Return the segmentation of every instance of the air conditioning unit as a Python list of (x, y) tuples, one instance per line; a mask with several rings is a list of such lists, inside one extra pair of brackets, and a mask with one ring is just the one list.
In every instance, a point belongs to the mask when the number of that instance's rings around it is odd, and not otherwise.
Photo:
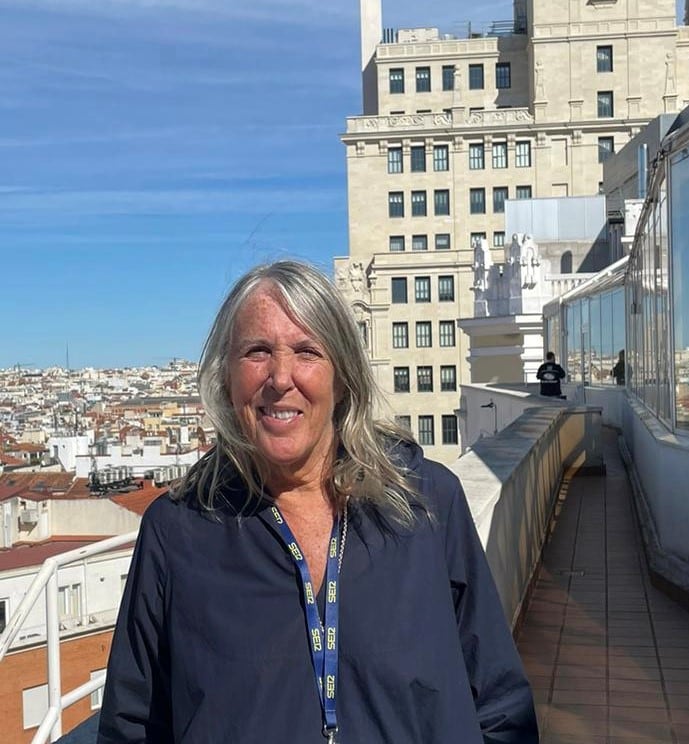
[(24, 509), (19, 512), (19, 520), (21, 524), (33, 525), (37, 523), (38, 519), (38, 509)]

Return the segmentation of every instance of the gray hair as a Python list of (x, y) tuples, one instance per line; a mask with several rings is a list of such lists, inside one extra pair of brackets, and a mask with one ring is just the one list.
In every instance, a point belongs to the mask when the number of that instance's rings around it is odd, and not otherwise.
[(334, 368), (336, 386), (342, 390), (342, 397), (333, 411), (337, 451), (326, 486), (337, 509), (342, 509), (347, 498), (389, 506), (391, 518), (403, 524), (409, 524), (413, 519), (411, 503), (416, 491), (405, 477), (406, 473), (391, 459), (390, 448), (401, 441), (412, 441), (409, 432), (393, 423), (374, 419), (373, 413), (379, 394), (355, 319), (347, 303), (326, 276), (310, 265), (295, 261), (283, 260), (253, 268), (234, 284), (218, 312), (203, 349), (199, 371), (199, 388), (206, 414), (216, 430), (217, 445), (182, 484), (182, 488), (195, 484), (197, 497), (204, 508), (212, 509), (222, 470), (222, 456), (228, 458), (248, 488), (247, 504), (263, 494), (263, 477), (259, 470), (254, 447), (247, 439), (229, 399), (229, 355), (238, 312), (251, 293), (261, 284), (270, 286), (288, 314), (322, 344)]

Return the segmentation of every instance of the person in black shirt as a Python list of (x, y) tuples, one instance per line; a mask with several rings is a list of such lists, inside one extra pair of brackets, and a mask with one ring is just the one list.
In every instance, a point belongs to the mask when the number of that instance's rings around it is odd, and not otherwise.
[(560, 380), (564, 379), (566, 375), (565, 371), (555, 360), (555, 354), (549, 350), (546, 355), (546, 360), (539, 368), (537, 372), (537, 378), (540, 382), (540, 394), (544, 396), (553, 397), (562, 397), (561, 386)]
[(611, 373), (615, 380), (616, 384), (621, 386), (625, 385), (625, 353), (624, 349), (619, 352), (617, 363), (613, 367)]

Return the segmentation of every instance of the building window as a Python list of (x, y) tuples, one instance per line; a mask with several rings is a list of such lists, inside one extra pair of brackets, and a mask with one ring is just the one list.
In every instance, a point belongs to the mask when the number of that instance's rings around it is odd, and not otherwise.
[(613, 49), (611, 45), (605, 45), (603, 46), (598, 46), (597, 49), (596, 59), (597, 63), (597, 72), (601, 73), (604, 72), (613, 72)]
[(483, 64), (469, 64), (469, 90), (477, 90), (484, 89), (484, 69)]
[(404, 74), (404, 70), (401, 68), (393, 68), (389, 70), (389, 92), (392, 94), (405, 93)]
[(499, 142), (497, 143), (493, 143), (492, 148), (492, 167), (495, 169), (502, 169), (508, 167), (507, 151), (507, 142)]
[(430, 321), (421, 321), (416, 323), (416, 346), (422, 348), (432, 347), (432, 325)]
[(408, 322), (394, 322), (392, 325), (392, 334), (393, 348), (408, 348)]
[(439, 321), (439, 343), (441, 347), (455, 347), (455, 321)]
[(427, 212), (426, 199), (426, 191), (412, 191), (411, 196), (411, 202), (412, 216), (426, 216)]
[(532, 199), (532, 187), (529, 185), (521, 185), (516, 187), (516, 199)]
[(493, 190), (493, 213), (504, 213), (504, 206), (505, 202), (508, 197), (508, 187), (495, 187)]
[(598, 137), (598, 162), (603, 163), (614, 154), (614, 137)]
[(415, 301), (420, 303), (429, 302), (431, 301), (431, 294), (430, 277), (415, 277)]
[(405, 236), (389, 236), (389, 252), (405, 252)]
[(388, 173), (392, 174), (401, 173), (403, 172), (403, 168), (402, 147), (390, 147), (388, 150), (388, 156), (387, 163)]
[(395, 415), (394, 418), (395, 422), (399, 426), (411, 432), (411, 416), (407, 415)]
[(486, 232), (470, 232), (470, 244), (473, 249), (477, 244), (486, 239)]
[(428, 248), (427, 239), (427, 235), (412, 235), (412, 251), (426, 251)]
[(442, 444), (451, 444), (455, 445), (458, 444), (458, 430), (456, 415), (453, 414), (449, 415), (442, 415)]
[(411, 146), (411, 172), (426, 172), (426, 155), (425, 146), (421, 145), (422, 146)]
[(433, 383), (432, 366), (417, 366), (417, 392), (433, 392)]
[(433, 163), (434, 171), (447, 171), (449, 168), (449, 151), (447, 145), (434, 146), (433, 153)]
[(410, 391), (410, 384), (409, 367), (394, 367), (393, 371), (394, 391), (397, 393)]
[(403, 192), (389, 192), (388, 196), (389, 218), (404, 217), (404, 205)]
[(531, 167), (531, 145), (530, 141), (521, 141), (516, 143), (515, 152), (515, 161), (516, 167)]
[(449, 91), (454, 90), (455, 65), (444, 65), (442, 68), (442, 89), (445, 91)]
[(449, 250), (451, 246), (450, 238), (450, 234), (444, 233), (440, 234), (435, 234), (435, 250)]
[(424, 445), (434, 445), (434, 417), (431, 415), (422, 415), (418, 417), (418, 430), (419, 444)]
[(9, 616), (9, 599), (5, 598), (0, 599), (0, 633), (2, 633), (6, 627)]
[(505, 62), (503, 63), (497, 63), (495, 67), (495, 84), (497, 89), (507, 89), (511, 87), (511, 66), (509, 62)]
[[(90, 698), (91, 710), (98, 710), (102, 707), (103, 693), (103, 687), (101, 687), (92, 692)], [(90, 680), (98, 679), (102, 679), (104, 683), (106, 672), (106, 668), (101, 669), (90, 672)]]
[(504, 247), (505, 243), (505, 231), (493, 231), (493, 247), (497, 248)]
[(431, 86), (430, 67), (416, 67), (416, 92), (431, 92)]
[(434, 191), (434, 209), (435, 215), (450, 215), (449, 190), (444, 189), (440, 189)]
[(473, 143), (469, 145), (469, 168), (472, 170), (481, 170), (485, 168), (484, 143)]
[(391, 286), (392, 304), (405, 304), (408, 302), (407, 291), (407, 281), (406, 277), (393, 277), (391, 280)]
[(28, 688), (22, 690), (23, 717), (23, 729), (28, 729), (37, 727), (40, 725), (48, 711), (49, 704), (48, 693), (48, 685), (45, 684)]
[(443, 302), (454, 301), (455, 297), (454, 286), (454, 277), (451, 275), (442, 275), (438, 277), (438, 301)]
[(442, 365), (440, 368), (440, 387), (441, 391), (456, 391), (457, 384), (456, 383), (456, 365)]
[(485, 197), (485, 188), (474, 188), (470, 190), (470, 214), (483, 214), (486, 212)]
[(599, 91), (597, 94), (597, 112), (598, 118), (612, 118), (614, 115), (614, 106), (613, 91)]
[(71, 585), (66, 585), (58, 588), (58, 609), (60, 622), (80, 619), (82, 613), (81, 606), (81, 597), (82, 589), (81, 584), (76, 583)]

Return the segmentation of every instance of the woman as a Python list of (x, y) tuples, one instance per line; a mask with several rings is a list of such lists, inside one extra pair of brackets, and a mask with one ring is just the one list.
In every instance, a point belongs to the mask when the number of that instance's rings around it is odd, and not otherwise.
[(176, 494), (159, 498), (144, 515), (113, 642), (99, 730), (98, 744), (128, 742), (317, 744), (326, 741), (353, 744), (531, 743), (538, 739), (530, 690), (517, 655), (459, 483), (446, 468), (423, 459), (421, 450), (401, 430), (373, 421), (374, 381), (355, 323), (344, 301), (323, 275), (305, 264), (283, 261), (253, 269), (235, 284), (218, 314), (205, 347), (199, 373), (202, 400), (217, 432), (217, 446), (195, 467)]

